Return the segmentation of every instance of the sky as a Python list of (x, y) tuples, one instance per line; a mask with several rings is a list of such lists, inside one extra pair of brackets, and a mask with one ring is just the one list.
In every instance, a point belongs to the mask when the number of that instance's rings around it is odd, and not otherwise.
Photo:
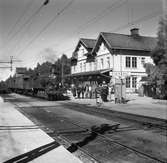
[[(49, 61), (53, 62), (64, 53), (69, 57), (71, 57), (79, 38), (90, 38), (97, 39), (99, 32), (111, 32), (129, 34), (130, 29), (134, 27), (139, 28), (141, 36), (142, 35), (157, 37), (158, 23), (162, 14), (162, 0), (50, 0), (47, 5), (42, 5), (46, 0), (0, 0), (0, 61), (9, 61), (11, 55), (16, 59), (22, 62), (14, 62), (14, 68), (12, 72), (8, 69), (4, 69), (0, 68), (0, 80), (4, 80), (15, 72), (15, 67), (26, 67), (31, 68), (35, 67), (37, 63), (41, 63), (45, 61)], [(0, 64), (0, 67), (7, 66), (9, 64)]]

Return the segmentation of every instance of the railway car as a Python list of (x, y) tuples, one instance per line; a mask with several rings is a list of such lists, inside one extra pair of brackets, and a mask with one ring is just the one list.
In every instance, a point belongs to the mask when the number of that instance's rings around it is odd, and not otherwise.
[(9, 92), (9, 90), (6, 83), (4, 82), (0, 82), (0, 94), (5, 94)]
[(57, 83), (56, 79), (51, 79), (46, 75), (41, 76), (39, 75), (35, 76), (27, 75), (23, 74), (25, 75), (15, 76), (7, 81), (9, 88), (12, 92), (15, 92), (20, 94), (29, 95), (37, 97), (41, 97), (45, 98), (49, 100), (60, 100), (67, 99), (67, 97), (63, 95), (65, 92), (65, 91), (60, 84), (61, 83)]

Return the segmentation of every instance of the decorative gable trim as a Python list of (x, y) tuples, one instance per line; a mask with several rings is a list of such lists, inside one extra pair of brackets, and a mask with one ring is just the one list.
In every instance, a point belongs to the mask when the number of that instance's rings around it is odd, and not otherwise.
[(112, 55), (113, 51), (111, 46), (110, 48), (110, 45), (101, 32), (98, 37), (95, 45), (92, 51), (92, 55), (96, 56), (96, 52), (98, 51), (101, 44), (103, 43), (104, 45)]

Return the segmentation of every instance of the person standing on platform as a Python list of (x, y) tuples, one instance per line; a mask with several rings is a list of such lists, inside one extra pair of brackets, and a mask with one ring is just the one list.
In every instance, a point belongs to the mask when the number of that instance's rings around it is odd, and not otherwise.
[(82, 89), (80, 84), (77, 88), (77, 95), (80, 100), (81, 89)]
[(85, 89), (85, 98), (88, 98), (89, 96), (89, 86), (90, 85), (86, 84)]
[(82, 98), (84, 98), (85, 91), (85, 87), (86, 86), (82, 85), (81, 90)]
[(89, 93), (89, 97), (91, 100), (92, 96), (92, 86), (90, 84), (88, 88)]

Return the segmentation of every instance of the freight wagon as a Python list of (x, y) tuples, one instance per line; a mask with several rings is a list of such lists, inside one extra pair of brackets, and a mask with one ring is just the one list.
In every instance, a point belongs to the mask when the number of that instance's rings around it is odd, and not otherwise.
[(62, 88), (61, 84), (56, 82), (56, 78), (54, 81), (52, 78), (52, 80), (47, 76), (37, 76), (33, 77), (30, 75), (21, 75), (19, 76), (15, 76), (7, 80), (7, 84), (9, 88), (12, 92), (15, 92), (21, 94), (28, 95), (45, 98), (49, 100), (60, 100), (67, 99), (67, 97), (63, 94), (67, 91)]

